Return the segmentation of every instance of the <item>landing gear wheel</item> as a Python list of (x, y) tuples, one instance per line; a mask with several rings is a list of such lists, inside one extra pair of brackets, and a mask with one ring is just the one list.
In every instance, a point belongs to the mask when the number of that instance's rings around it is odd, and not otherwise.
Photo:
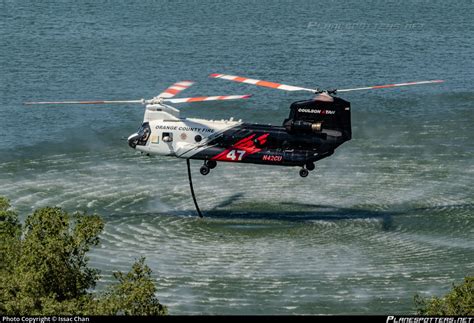
[(209, 174), (210, 170), (210, 168), (208, 166), (204, 165), (202, 167), (201, 165), (200, 172), (202, 175), (206, 175)]
[(217, 162), (213, 160), (206, 160), (205, 163), (205, 165), (211, 169), (213, 169), (217, 166)]
[(307, 169), (303, 168), (299, 171), (299, 175), (302, 177), (307, 177), (309, 173), (309, 171)]
[(309, 162), (305, 165), (307, 170), (312, 171), (315, 169), (315, 164), (313, 162)]

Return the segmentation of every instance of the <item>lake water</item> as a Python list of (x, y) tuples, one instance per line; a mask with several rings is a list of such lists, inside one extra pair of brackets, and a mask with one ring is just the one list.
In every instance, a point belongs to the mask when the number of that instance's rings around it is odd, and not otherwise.
[[(0, 195), (7, 196), (24, 216), (36, 208), (48, 205), (100, 213), (107, 220), (100, 246), (91, 252), (91, 265), (102, 270), (101, 289), (111, 280), (113, 270), (127, 271), (136, 257), (145, 256), (158, 282), (158, 296), (172, 314), (373, 314), (414, 312), (413, 295), (441, 295), (474, 271), (474, 89), (474, 30), (472, 1), (407, 0), (403, 1), (161, 1), (5, 1), (0, 1)], [(306, 179), (299, 178), (298, 169), (222, 163), (205, 178), (198, 173), (200, 162), (192, 162), (197, 197), (206, 218), (197, 219), (189, 191), (185, 160), (143, 156), (128, 147), (124, 138), (138, 129), (144, 112), (143, 106), (23, 106), (22, 101), (78, 99), (136, 99), (153, 97), (175, 81), (194, 79), (197, 83), (180, 96), (242, 94), (253, 93), (251, 100), (180, 105), (183, 115), (215, 119), (232, 117), (249, 122), (281, 124), (292, 101), (308, 98), (307, 93), (290, 93), (208, 78), (209, 73), (234, 74), (307, 87), (344, 88), (420, 80), (445, 79), (446, 83), (341, 94), (352, 103), (353, 139), (338, 148), (333, 156), (317, 163), (317, 169)]]

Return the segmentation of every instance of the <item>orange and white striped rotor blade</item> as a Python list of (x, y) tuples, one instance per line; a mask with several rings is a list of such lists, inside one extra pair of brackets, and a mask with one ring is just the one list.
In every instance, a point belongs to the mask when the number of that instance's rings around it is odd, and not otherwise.
[(210, 101), (223, 100), (244, 99), (251, 97), (251, 95), (230, 95), (226, 96), (214, 96), (194, 97), (185, 98), (167, 99), (163, 99), (163, 102), (178, 103), (197, 102)]
[(223, 79), (238, 82), (250, 84), (277, 89), (288, 91), (304, 91), (315, 92), (318, 90), (313, 89), (294, 86), (277, 83), (267, 81), (248, 78), (237, 76), (222, 74), (215, 74), (217, 73), (209, 75), (209, 77)]
[(429, 80), (427, 81), (422, 81), (410, 82), (393, 84), (381, 85), (365, 87), (354, 88), (346, 89), (338, 89), (337, 92), (345, 92), (354, 91), (365, 90), (376, 89), (389, 88), (407, 86), (425, 84), (437, 83), (441, 83), (445, 81), (443, 80)]
[(173, 97), (182, 91), (188, 88), (195, 83), (191, 81), (181, 81), (175, 83), (169, 87), (156, 97), (163, 98), (171, 98)]
[(123, 104), (138, 103), (143, 104), (147, 102), (143, 99), (139, 100), (107, 100), (85, 101), (50, 101), (28, 102), (24, 102), (25, 105), (45, 105), (62, 104), (66, 105), (73, 104)]

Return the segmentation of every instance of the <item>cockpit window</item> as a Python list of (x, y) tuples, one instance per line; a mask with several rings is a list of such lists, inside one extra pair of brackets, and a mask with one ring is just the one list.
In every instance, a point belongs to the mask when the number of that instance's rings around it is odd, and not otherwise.
[(151, 134), (151, 129), (148, 122), (144, 122), (141, 126), (136, 133), (135, 133), (130, 136), (129, 135), (128, 142), (129, 146), (135, 149), (137, 145), (145, 146)]
[(163, 142), (172, 142), (173, 140), (173, 133), (165, 132), (163, 132), (162, 137)]
[(148, 122), (146, 122), (142, 124), (137, 133), (139, 137), (138, 138), (138, 145), (146, 145), (147, 142), (151, 134), (151, 129)]

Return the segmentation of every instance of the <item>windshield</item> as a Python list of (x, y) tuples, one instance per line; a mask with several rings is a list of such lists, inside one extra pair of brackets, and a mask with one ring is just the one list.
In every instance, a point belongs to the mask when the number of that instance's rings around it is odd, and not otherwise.
[(138, 145), (145, 146), (151, 134), (151, 129), (148, 122), (144, 122), (138, 130), (137, 133), (134, 134), (129, 137), (128, 142), (130, 147), (134, 148)]
[(142, 144), (142, 145), (146, 144), (147, 141), (151, 133), (151, 129), (148, 122), (146, 122), (142, 124), (137, 133), (138, 133), (139, 137), (139, 143), (137, 144)]

